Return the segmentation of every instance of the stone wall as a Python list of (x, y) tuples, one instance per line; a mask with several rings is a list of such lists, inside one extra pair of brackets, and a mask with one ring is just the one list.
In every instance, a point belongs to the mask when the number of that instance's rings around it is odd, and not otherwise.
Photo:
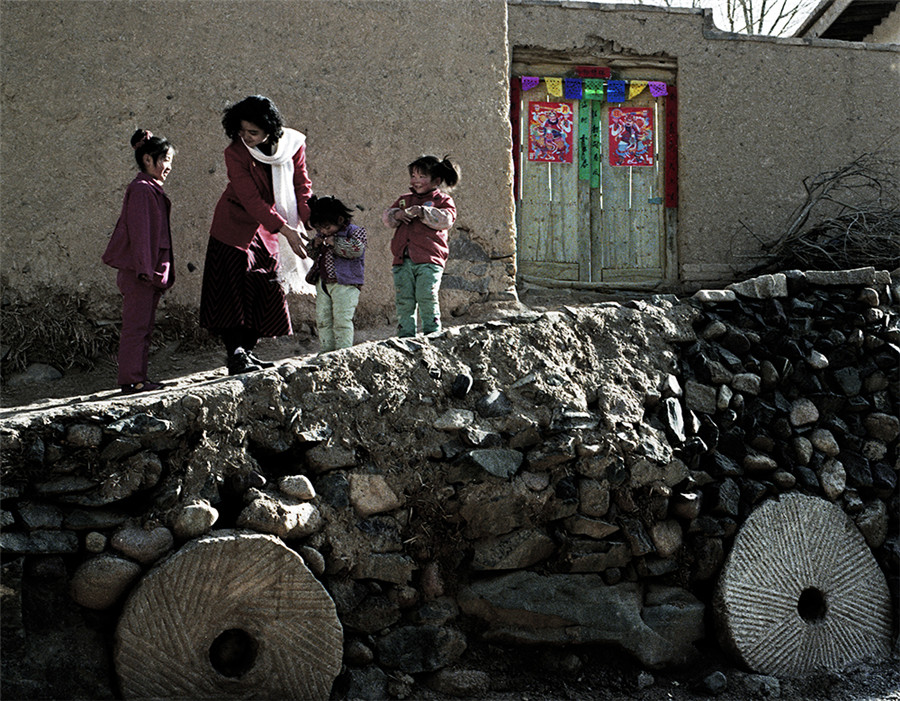
[[(358, 209), (355, 219), (368, 229), (367, 278), (358, 313), (360, 325), (392, 323), (393, 309), (387, 232), (378, 214), (407, 185), (406, 165), (422, 152), (449, 153), (462, 165), (462, 180), (455, 192), (460, 214), (451, 236), (451, 257), (442, 287), (442, 304), (447, 314), (462, 314), (473, 304), (511, 298), (515, 276), (515, 230), (508, 98), (510, 54), (524, 46), (602, 61), (676, 60), (680, 100), (679, 139), (678, 281), (730, 280), (748, 268), (753, 239), (735, 231), (776, 232), (803, 196), (802, 180), (875, 148), (896, 159), (900, 145), (889, 138), (900, 101), (895, 86), (898, 47), (737, 37), (716, 31), (701, 11), (526, 0), (445, 0), (436, 8), (410, 0), (268, 0), (264, 3), (96, 0), (2, 0), (0, 49), (3, 173), (1, 194), (4, 303), (47, 298), (51, 293), (78, 293), (91, 320), (117, 320), (119, 299), (112, 271), (97, 266), (135, 167), (127, 140), (138, 125), (168, 136), (180, 150), (166, 188), (172, 198), (178, 281), (162, 304), (197, 310), (207, 234), (215, 202), (225, 186), (221, 109), (248, 94), (263, 93), (275, 99), (289, 125), (307, 133), (312, 181), (317, 192), (339, 196)], [(292, 299), (295, 323), (312, 321), (312, 299)], [(816, 90), (825, 77), (841, 86), (841, 90)]]
[[(425, 338), (391, 339), (309, 359), (286, 361), (274, 369), (126, 399), (84, 398), (68, 407), (6, 411), (2, 417), (3, 694), (16, 699), (41, 696), (107, 698), (117, 695), (115, 625), (125, 614), (152, 622), (167, 612), (133, 605), (136, 588), (152, 574), (163, 577), (175, 555), (209, 534), (229, 538), (266, 533), (296, 552), (332, 598), (342, 627), (344, 668), (333, 687), (338, 697), (402, 696), (421, 683), (470, 697), (484, 693), (491, 680), (465, 652), (479, 640), (502, 646), (615, 644), (648, 669), (668, 668), (696, 659), (701, 646), (716, 638), (709, 608), (736, 534), (756, 508), (784, 495), (804, 494), (839, 510), (859, 539), (896, 602), (900, 563), (898, 539), (900, 281), (873, 269), (769, 275), (683, 300), (670, 296), (511, 316)], [(259, 612), (242, 625), (264, 633), (274, 623)], [(222, 613), (209, 606), (193, 613), (215, 628)], [(893, 641), (897, 633), (897, 613), (881, 602)], [(183, 594), (199, 598), (209, 585), (199, 580)], [(868, 631), (883, 650), (883, 631)]]

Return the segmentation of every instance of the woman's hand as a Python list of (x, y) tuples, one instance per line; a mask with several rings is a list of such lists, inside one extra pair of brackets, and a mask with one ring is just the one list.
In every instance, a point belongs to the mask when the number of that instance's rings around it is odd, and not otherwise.
[(284, 236), (294, 253), (302, 259), (307, 258), (307, 251), (300, 235), (299, 229), (291, 227), (287, 224), (285, 224), (279, 229), (279, 233)]

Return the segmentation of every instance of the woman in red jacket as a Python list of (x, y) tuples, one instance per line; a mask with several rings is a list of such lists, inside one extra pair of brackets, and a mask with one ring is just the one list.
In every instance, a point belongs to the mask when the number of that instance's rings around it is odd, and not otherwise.
[(122, 323), (118, 356), (118, 379), (123, 395), (160, 389), (164, 384), (148, 380), (149, 347), (158, 303), (163, 291), (172, 286), (174, 279), (170, 217), (171, 204), (162, 187), (172, 167), (175, 149), (167, 140), (139, 128), (130, 139), (140, 171), (126, 190), (120, 216), (101, 261), (118, 269), (117, 285), (123, 297)]
[[(284, 127), (282, 115), (269, 98), (257, 95), (249, 97), (225, 109), (222, 121), (225, 133), (232, 140), (224, 153), (229, 182), (216, 207), (211, 227), (204, 269), (200, 309), (200, 325), (221, 337), (226, 348), (228, 373), (234, 375), (274, 365), (256, 357), (252, 352), (259, 338), (289, 335), (292, 329), (285, 291), (302, 290), (307, 269), (295, 256), (306, 260), (306, 250), (301, 235), (305, 237), (309, 211), (307, 202), (313, 190), (306, 168), (305, 135)], [(280, 247), (279, 236), (289, 247)]]

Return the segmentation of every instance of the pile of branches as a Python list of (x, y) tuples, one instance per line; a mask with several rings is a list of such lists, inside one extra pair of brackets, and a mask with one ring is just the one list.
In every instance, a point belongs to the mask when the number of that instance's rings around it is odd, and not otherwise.
[(843, 167), (804, 180), (806, 195), (804, 202), (792, 215), (787, 230), (775, 240), (761, 243), (764, 263), (758, 268), (768, 270), (803, 269), (838, 270), (872, 266), (878, 269), (892, 270), (900, 266), (900, 189), (897, 182), (898, 165), (868, 152)]

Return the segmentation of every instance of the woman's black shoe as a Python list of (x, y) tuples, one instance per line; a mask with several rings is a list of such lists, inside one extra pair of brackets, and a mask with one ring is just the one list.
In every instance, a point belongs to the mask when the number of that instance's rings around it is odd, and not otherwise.
[(270, 361), (266, 361), (261, 359), (256, 356), (251, 352), (247, 352), (247, 356), (251, 363), (255, 364), (261, 368), (270, 368), (275, 367), (275, 363)]
[(262, 367), (251, 360), (251, 356), (245, 351), (241, 349), (227, 357), (227, 366), (229, 375), (235, 375), (242, 374), (262, 369)]

